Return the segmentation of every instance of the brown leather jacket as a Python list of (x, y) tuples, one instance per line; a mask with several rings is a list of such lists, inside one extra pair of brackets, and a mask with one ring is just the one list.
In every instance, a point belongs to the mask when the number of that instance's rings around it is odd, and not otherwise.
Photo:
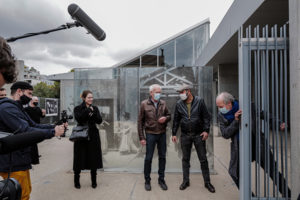
[[(154, 104), (151, 100), (151, 96), (150, 98), (143, 101), (141, 103), (138, 120), (138, 132), (140, 141), (145, 139), (144, 130), (146, 132), (145, 133), (158, 134), (165, 133), (166, 131), (167, 124), (171, 119), (171, 115), (166, 105), (166, 102), (162, 100), (159, 101), (156, 109)], [(164, 124), (160, 124), (158, 121), (159, 117), (160, 119), (161, 117), (165, 117), (167, 118)]]

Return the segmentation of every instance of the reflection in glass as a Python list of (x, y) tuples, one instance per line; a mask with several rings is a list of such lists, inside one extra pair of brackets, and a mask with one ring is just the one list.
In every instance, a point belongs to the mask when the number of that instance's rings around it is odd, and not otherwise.
[(142, 67), (156, 67), (157, 65), (157, 49), (155, 49), (151, 50), (152, 51), (146, 53), (146, 54), (142, 56)]
[(163, 45), (158, 48), (159, 62), (159, 66), (168, 67), (168, 68), (174, 66), (175, 57), (174, 59), (174, 50), (175, 46), (174, 44), (174, 40), (173, 40), (169, 42), (168, 43)]
[(194, 49), (195, 54), (195, 58), (198, 58), (202, 52), (208, 40), (208, 34), (206, 34), (208, 27), (207, 25), (203, 25), (194, 30), (195, 36), (194, 42), (195, 50)]
[(193, 66), (194, 61), (193, 56), (193, 32), (189, 32), (184, 35), (176, 39), (176, 66), (181, 67), (189, 66)]

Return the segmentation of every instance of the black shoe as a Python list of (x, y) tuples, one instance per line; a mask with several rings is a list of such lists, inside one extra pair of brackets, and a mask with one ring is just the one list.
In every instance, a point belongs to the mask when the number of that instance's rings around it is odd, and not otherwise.
[(158, 184), (159, 184), (162, 190), (168, 190), (168, 188), (164, 180), (158, 180)]
[(205, 186), (208, 190), (209, 191), (212, 193), (215, 193), (215, 189), (213, 185), (209, 182), (210, 183), (205, 183)]
[(74, 186), (76, 189), (80, 189), (81, 188), (79, 178), (80, 180), (80, 175), (76, 174), (74, 176)]
[(91, 184), (92, 188), (96, 188), (97, 186), (97, 175), (96, 171), (92, 170), (91, 171), (91, 178), (92, 186)]
[(181, 184), (179, 189), (181, 190), (185, 190), (186, 188), (190, 186), (190, 182), (188, 181), (183, 181), (182, 184)]
[(150, 181), (146, 181), (145, 184), (145, 190), (147, 191), (151, 191), (151, 186)]

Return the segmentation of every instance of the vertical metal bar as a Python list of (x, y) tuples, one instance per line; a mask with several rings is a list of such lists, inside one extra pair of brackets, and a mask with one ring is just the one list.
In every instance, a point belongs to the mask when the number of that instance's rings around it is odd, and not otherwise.
[(269, 117), (270, 109), (269, 104), (270, 106), (270, 100), (269, 96), (270, 92), (269, 81), (269, 58), (268, 39), (268, 25), (266, 25), (266, 33), (265, 31), (266, 37), (266, 89), (267, 87), (266, 95), (266, 113), (265, 117), (266, 127), (266, 136), (265, 134), (266, 145), (267, 167), (264, 169), (267, 170), (267, 197), (271, 196), (270, 195), (270, 185), (269, 187), (270, 181), (270, 156), (269, 158), (270, 145), (269, 141), (270, 137), (270, 130)]
[(258, 137), (258, 146), (255, 147), (258, 149), (258, 197), (260, 197), (261, 196), (260, 191), (260, 179), (261, 179), (260, 175), (261, 157), (261, 136), (261, 114), (261, 76), (260, 69), (261, 71), (260, 60), (260, 52), (259, 37), (260, 35), (259, 30), (259, 26), (257, 26), (257, 60), (258, 84), (258, 103), (257, 107), (258, 109), (256, 121), (257, 121), (258, 129), (257, 135)]
[(278, 175), (279, 177), (278, 169), (279, 151), (278, 141), (279, 137), (278, 128), (278, 113), (279, 115), (278, 108), (278, 95), (279, 97), (278, 92), (278, 57), (277, 38), (277, 25), (274, 25), (274, 29), (275, 49), (275, 103), (276, 101), (275, 110), (275, 119), (273, 119), (275, 122), (276, 141), (276, 166), (275, 170), (276, 176), (276, 197), (279, 197), (279, 182)]
[(285, 132), (285, 170), (285, 178), (286, 182), (285, 187), (286, 195), (286, 199), (288, 199), (288, 164), (287, 155), (288, 151), (287, 146), (287, 118), (288, 110), (287, 106), (288, 102), (287, 98), (288, 94), (288, 85), (287, 87), (288, 81), (288, 74), (287, 67), (288, 69), (287, 60), (287, 48), (288, 50), (287, 44), (286, 27), (286, 23), (284, 26), (284, 47), (284, 89), (284, 99), (285, 97), (284, 104), (284, 114)]
[[(280, 50), (280, 85), (280, 89), (279, 87), (280, 93), (280, 101), (279, 106), (280, 104), (279, 111), (279, 123), (281, 124), (283, 120), (283, 110), (282, 112), (283, 106), (283, 50)], [(280, 157), (281, 163), (281, 171), (282, 177), (284, 174), (284, 170), (283, 155), (284, 157), (283, 148), (283, 135), (280, 127), (279, 131), (280, 135), (280, 149), (281, 153)], [(280, 36), (282, 39), (282, 26), (280, 29)], [(284, 183), (283, 180), (280, 187), (283, 189), (284, 187)], [(282, 193), (282, 198), (283, 196), (283, 191)]]
[[(258, 195), (258, 186), (259, 182), (258, 177), (258, 172), (259, 168), (257, 160), (258, 156), (258, 139), (257, 135), (258, 131), (257, 117), (258, 108), (257, 110), (258, 104), (258, 80), (257, 57), (257, 50), (255, 50), (254, 53), (254, 71), (255, 89), (255, 93), (254, 91), (255, 97), (255, 104), (254, 102), (255, 108), (255, 121), (254, 121), (256, 129), (255, 132), (255, 140), (256, 138), (255, 145), (256, 149), (255, 150), (255, 159), (256, 157), (255, 166), (255, 193), (257, 197)], [(257, 38), (257, 33), (256, 29), (258, 28), (254, 28), (254, 38)]]
[[(271, 60), (272, 70), (271, 74), (272, 78), (272, 97), (271, 95), (272, 103), (272, 150), (274, 156), (275, 154), (275, 119), (275, 94), (275, 74), (275, 60), (274, 62), (275, 57), (274, 52), (275, 54), (275, 50), (272, 50), (271, 55)], [(273, 197), (275, 197), (275, 166), (274, 157), (273, 160), (273, 164), (272, 162), (273, 168), (273, 188)], [(274, 27), (271, 28), (272, 38), (274, 37)]]
[(251, 134), (250, 129), (251, 121), (250, 102), (251, 92), (249, 89), (250, 77), (251, 77), (250, 73), (251, 71), (249, 66), (251, 66), (251, 62), (249, 59), (249, 53), (250, 53), (243, 43), (242, 40), (242, 26), (239, 30), (239, 90), (240, 108), (243, 110), (243, 114), (241, 118), (240, 137), (240, 147), (239, 145), (240, 151), (240, 199), (247, 200), (251, 199), (251, 173), (250, 150), (250, 136)]
[[(261, 86), (262, 102), (262, 109), (263, 115), (262, 126), (263, 134), (265, 134), (266, 130), (266, 121), (265, 116), (266, 106), (266, 86), (265, 61), (265, 49), (263, 50), (261, 50), (261, 80), (262, 88)], [(264, 198), (266, 195), (266, 156), (264, 156), (264, 176), (263, 174), (264, 182), (264, 186), (263, 184), (264, 192)], [(265, 155), (266, 151), (266, 142), (265, 138), (262, 142), (264, 143), (264, 149), (261, 149), (262, 152), (263, 150)], [(263, 27), (262, 32), (263, 33), (262, 37), (265, 38), (265, 27)]]
[[(252, 85), (252, 67), (253, 69), (252, 62), (252, 52), (251, 45), (252, 31), (252, 27), (250, 24), (248, 31), (248, 53), (249, 59), (248, 57), (249, 73), (249, 91), (250, 105), (249, 109), (250, 113), (250, 119), (249, 132), (252, 136), (252, 120), (251, 109)], [(252, 137), (250, 136), (249, 142), (250, 140), (249, 149), (249, 159), (250, 167), (249, 172), (250, 170), (250, 178), (251, 176), (251, 170), (252, 152)], [(252, 181), (251, 177), (249, 181), (250, 183), (250, 191), (252, 194)], [(251, 197), (250, 198), (251, 200)]]

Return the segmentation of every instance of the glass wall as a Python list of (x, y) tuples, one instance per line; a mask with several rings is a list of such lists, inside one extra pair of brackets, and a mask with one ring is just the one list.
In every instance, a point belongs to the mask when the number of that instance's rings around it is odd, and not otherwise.
[[(74, 76), (74, 104), (75, 106), (81, 103), (80, 94), (83, 90), (88, 89), (94, 93), (94, 105), (98, 106), (103, 119), (102, 125), (98, 125), (104, 159), (104, 165), (105, 171), (127, 171), (142, 172), (144, 163), (145, 149), (140, 144), (137, 129), (137, 123), (139, 108), (141, 101), (149, 98), (149, 86), (153, 84), (158, 84), (162, 86), (162, 99), (166, 101), (173, 118), (173, 115), (176, 103), (180, 98), (175, 88), (184, 83), (193, 85), (193, 94), (204, 98), (210, 112), (212, 113), (212, 99), (211, 95), (212, 75), (212, 69), (208, 68), (203, 68), (195, 66), (195, 61), (201, 52), (208, 40), (208, 32), (209, 24), (205, 23), (195, 28), (154, 47), (148, 51), (127, 62), (127, 64), (114, 68), (96, 69), (76, 69)], [(171, 133), (172, 121), (167, 126), (167, 166), (166, 171), (172, 171), (181, 172), (181, 152), (180, 143), (174, 145), (171, 141)], [(212, 133), (207, 143), (209, 164), (210, 168), (213, 169), (213, 144)], [(200, 171), (200, 164), (194, 149), (193, 148), (191, 160), (191, 171)], [(157, 171), (157, 152), (155, 152), (152, 167), (153, 171)], [(178, 136), (181, 134), (179, 129)]]
[[(176, 91), (177, 86), (184, 83), (193, 85), (193, 94), (204, 98), (209, 109), (212, 113), (212, 98), (208, 97), (211, 95), (212, 72), (199, 67), (175, 67), (171, 68), (163, 67), (150, 67), (144, 68), (123, 66), (125, 67), (118, 68), (116, 73), (113, 69), (81, 70), (75, 70), (74, 97), (75, 106), (81, 104), (80, 94), (83, 90), (88, 89), (92, 91), (94, 95), (94, 105), (98, 106), (103, 120), (102, 124), (98, 125), (104, 159), (104, 165), (105, 171), (125, 171), (142, 172), (144, 163), (145, 149), (140, 145), (137, 130), (137, 123), (139, 108), (141, 101), (149, 98), (149, 86), (153, 84), (160, 84), (162, 87), (162, 99), (166, 101), (168, 108), (173, 115), (176, 103), (179, 99), (179, 95)], [(177, 172), (181, 172), (181, 152), (180, 143), (174, 144), (171, 140), (171, 135), (172, 121), (167, 126), (167, 171)], [(200, 171), (198, 157), (193, 149), (191, 160), (191, 171)], [(207, 143), (210, 169), (213, 169), (213, 158), (212, 137)], [(157, 151), (153, 159), (153, 171), (157, 171)], [(178, 136), (181, 134), (179, 129)]]

